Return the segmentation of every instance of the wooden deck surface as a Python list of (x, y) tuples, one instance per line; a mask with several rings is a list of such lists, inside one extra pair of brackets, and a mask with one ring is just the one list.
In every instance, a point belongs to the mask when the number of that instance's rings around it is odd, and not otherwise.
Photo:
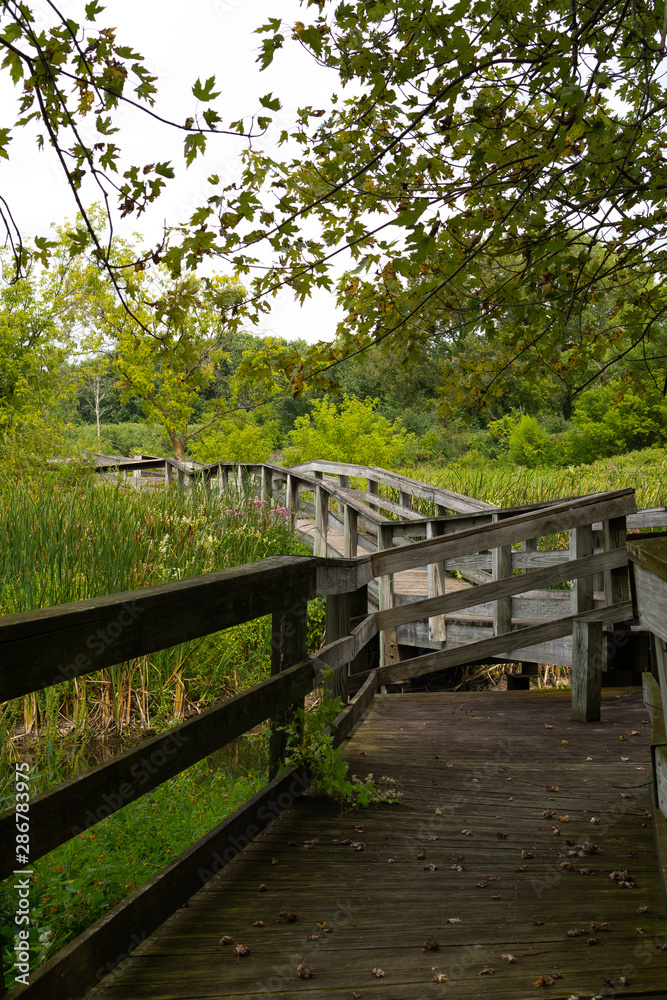
[[(214, 878), (89, 996), (98, 1000), (290, 997), (398, 1000), (429, 998), (523, 998), (667, 997), (667, 935), (649, 809), (650, 725), (638, 691), (605, 692), (601, 724), (570, 723), (569, 692), (525, 692), (378, 696), (344, 750), (356, 773), (400, 777), (404, 794), (401, 803), (345, 813), (322, 795), (309, 795), (282, 815), (223, 872)], [(233, 945), (218, 944), (223, 934), (250, 948), (248, 956), (236, 958)], [(570, 858), (569, 852), (583, 843), (595, 844), (598, 852)], [(609, 874), (627, 871), (629, 887), (617, 884)], [(297, 976), (298, 966), (313, 970), (312, 979)], [(297, 915), (293, 924), (278, 919), (287, 910)], [(422, 950), (432, 937), (438, 949)]]
[[(400, 572), (394, 575), (395, 593), (412, 597), (428, 597), (428, 572), (425, 566)], [(314, 519), (304, 518), (297, 519), (296, 526), (298, 531), (312, 543), (315, 529)], [(328, 527), (327, 544), (339, 554), (343, 555), (343, 535), (334, 528)], [(446, 579), (446, 593), (452, 593), (459, 590), (471, 588), (471, 584), (447, 574)]]

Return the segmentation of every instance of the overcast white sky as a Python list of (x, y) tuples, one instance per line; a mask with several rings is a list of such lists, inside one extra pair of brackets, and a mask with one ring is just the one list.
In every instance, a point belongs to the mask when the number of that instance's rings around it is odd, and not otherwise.
[[(159, 78), (155, 111), (180, 123), (195, 111), (197, 103), (190, 92), (193, 81), (215, 75), (221, 95), (214, 103), (224, 123), (261, 111), (258, 98), (270, 92), (281, 98), (287, 128), (298, 105), (326, 106), (338, 78), (317, 66), (297, 45), (289, 44), (269, 69), (261, 73), (255, 59), (262, 38), (252, 32), (269, 18), (279, 16), (288, 24), (307, 19), (297, 0), (188, 0), (110, 0), (96, 21), (99, 27), (115, 26), (119, 43), (130, 44), (144, 56), (148, 66)], [(159, 202), (138, 221), (130, 220), (129, 231), (140, 231), (150, 240), (156, 240), (165, 221), (171, 225), (185, 219), (209, 189), (204, 179), (212, 173), (232, 176), (240, 171), (239, 154), (245, 140), (224, 135), (210, 143), (206, 159), (186, 171), (182, 163), (183, 134), (151, 122), (144, 116), (126, 110), (118, 140), (132, 164), (172, 159), (179, 175)], [(10, 161), (0, 160), (0, 187), (24, 236), (43, 234), (50, 224), (73, 218), (76, 208), (50, 148), (38, 153), (32, 134), (16, 135), (10, 147)], [(281, 296), (259, 330), (291, 338), (299, 336), (310, 341), (333, 338), (337, 318), (332, 297), (323, 292), (301, 309), (289, 296)], [(66, 15), (81, 22), (84, 0), (62, 0), (57, 4)], [(0, 103), (7, 110), (15, 99), (12, 85), (3, 79), (0, 83)], [(49, 17), (45, 0), (33, 4), (38, 20)]]

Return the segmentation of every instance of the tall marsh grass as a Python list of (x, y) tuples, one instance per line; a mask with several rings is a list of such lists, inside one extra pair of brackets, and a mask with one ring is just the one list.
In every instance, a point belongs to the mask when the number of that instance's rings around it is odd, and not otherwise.
[[(274, 504), (232, 491), (222, 495), (199, 488), (182, 494), (175, 488), (138, 492), (129, 487), (85, 479), (74, 486), (56, 479), (0, 482), (0, 615), (6, 615), (191, 577), (258, 560), (270, 555), (309, 552), (293, 532), (288, 511)], [(0, 719), (0, 733), (4, 755), (17, 743), (16, 729), (39, 736), (47, 763), (60, 735), (71, 733), (71, 757), (76, 758), (83, 734), (91, 731), (120, 733), (129, 726), (161, 726), (170, 720), (182, 718), (188, 709), (207, 704), (254, 683), (265, 674), (269, 661), (270, 619), (265, 618), (84, 676), (4, 705)]]

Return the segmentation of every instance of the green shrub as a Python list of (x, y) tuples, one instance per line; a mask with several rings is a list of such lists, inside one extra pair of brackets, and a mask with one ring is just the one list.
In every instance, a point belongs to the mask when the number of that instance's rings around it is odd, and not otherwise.
[(264, 462), (281, 444), (281, 434), (278, 420), (270, 420), (263, 424), (259, 424), (252, 420), (231, 419), (218, 422), (199, 439), (192, 440), (189, 449), (192, 456), (199, 461), (210, 463), (221, 461)]
[(524, 414), (508, 436), (509, 458), (516, 464), (530, 468), (551, 464), (554, 457), (554, 449), (552, 441), (549, 435), (536, 418)]
[(603, 385), (597, 385), (582, 393), (576, 405), (573, 417), (575, 429), (564, 436), (564, 445), (569, 462), (587, 464), (603, 458), (654, 445), (661, 445), (667, 441), (667, 402), (658, 389), (650, 385), (639, 389), (625, 383), (620, 378)]
[(390, 469), (413, 460), (417, 444), (416, 436), (407, 432), (399, 418), (392, 423), (376, 411), (377, 401), (371, 399), (361, 400), (344, 395), (339, 410), (331, 399), (325, 397), (314, 404), (312, 414), (297, 417), (294, 428), (289, 435), (290, 446), (284, 452), (284, 463), (289, 466), (316, 459), (379, 466)]

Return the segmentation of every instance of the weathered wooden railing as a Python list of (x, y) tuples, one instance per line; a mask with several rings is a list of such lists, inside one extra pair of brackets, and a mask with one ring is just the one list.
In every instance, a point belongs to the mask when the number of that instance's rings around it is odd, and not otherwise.
[[(575, 720), (599, 718), (601, 673), (605, 663), (603, 638), (622, 649), (633, 613), (628, 594), (625, 518), (635, 510), (633, 490), (619, 490), (519, 512), (492, 511), (482, 525), (445, 524), (445, 534), (410, 544), (405, 536), (388, 536), (375, 552), (350, 558), (274, 557), (235, 569), (140, 590), (6, 617), (0, 621), (0, 701), (12, 698), (268, 614), (273, 614), (272, 676), (257, 686), (32, 800), (30, 810), (30, 858), (32, 862), (266, 719), (280, 720), (313, 688), (321, 664), (333, 667), (335, 689), (345, 693), (349, 675), (363, 686), (336, 722), (340, 740), (373, 697), (376, 687), (450, 667), (502, 657), (534, 660), (550, 642), (572, 635), (572, 709)], [(264, 789), (37, 971), (30, 985), (18, 987), (11, 996), (61, 1000), (82, 993), (131, 950), (132, 936), (149, 934), (301, 793), (308, 782), (292, 769), (274, 777)], [(394, 662), (386, 652), (377, 671), (369, 668), (368, 655), (376, 638), (425, 618), (433, 620), (471, 607), (494, 605), (494, 634), (466, 643), (450, 640), (425, 654)], [(410, 568), (449, 565), (487, 551), (495, 552), (496, 578), (463, 591), (436, 594), (400, 606), (391, 601), (393, 576)], [(568, 612), (527, 625), (519, 596), (571, 581), (574, 587), (557, 607)], [(305, 657), (305, 610), (308, 601), (323, 594), (327, 600), (327, 644), (315, 657)], [(286, 496), (296, 506), (298, 490), (317, 490), (319, 479), (297, 472), (287, 475)], [(571, 547), (565, 552), (537, 552), (532, 540), (568, 531)], [(12, 811), (0, 817), (0, 836), (5, 844), (13, 843), (16, 820)], [(368, 611), (367, 587), (374, 580), (380, 581), (380, 609)], [(271, 746), (273, 772), (284, 749), (275, 725)], [(593, 524), (603, 524), (604, 551), (593, 552)], [(274, 468), (257, 466), (267, 489), (275, 488)], [(2, 862), (3, 878), (15, 871), (16, 859), (9, 853)], [(605, 590), (596, 596), (592, 580), (602, 574)]]
[[(305, 615), (308, 599), (355, 592), (368, 581), (369, 562), (296, 557), (274, 557), (235, 569), (150, 588), (4, 617), (0, 623), (0, 702), (268, 614), (273, 616), (272, 677), (236, 696), (31, 800), (29, 813), (31, 863), (267, 719), (281, 720), (317, 683), (317, 664), (305, 657)], [(305, 789), (309, 781), (292, 767), (273, 778), (263, 790), (44, 965), (26, 986), (19, 986), (11, 995), (59, 1000), (80, 995), (132, 950), (132, 943), (150, 933), (218, 871)], [(0, 840), (6, 848), (0, 861), (0, 876), (4, 879), (21, 867), (14, 853), (15, 815), (13, 810), (0, 817)], [(369, 696), (363, 691), (339, 718), (339, 739), (350, 727)], [(273, 772), (282, 749), (280, 732), (274, 732), (271, 748)]]
[(667, 900), (667, 738), (666, 731), (667, 709), (667, 537), (663, 535), (628, 542), (634, 608), (638, 619), (651, 633), (651, 671), (644, 674), (644, 699), (652, 721), (651, 755), (652, 759), (652, 804), (657, 845), (664, 893)]
[[(358, 552), (376, 553), (407, 545), (422, 538), (432, 539), (528, 513), (551, 509), (556, 501), (506, 509), (376, 467), (319, 461), (288, 469), (268, 463), (217, 463), (207, 466), (190, 462), (186, 473), (175, 459), (145, 459), (125, 462), (126, 471), (151, 470), (174, 482), (177, 468), (180, 485), (200, 483), (211, 490), (251, 484), (264, 499), (273, 496), (294, 512), (295, 521), (306, 531), (315, 555), (355, 557)], [(454, 644), (482, 640), (511, 631), (511, 623), (538, 624), (616, 601), (615, 595), (606, 593), (617, 578), (600, 573), (569, 591), (536, 581), (533, 589), (514, 596), (489, 600), (485, 591), (471, 590), (471, 600), (444, 614), (421, 618), (405, 617), (382, 633), (380, 664), (396, 662), (403, 648), (441, 650)], [(638, 512), (633, 508), (624, 522), (603, 524), (602, 518), (570, 533), (570, 550), (538, 548), (538, 536), (522, 539), (520, 551), (508, 543), (429, 564), (424, 579), (423, 596), (434, 597), (444, 594), (452, 573), (473, 584), (488, 584), (534, 568), (549, 568), (592, 553), (601, 553), (624, 543), (625, 530), (667, 525), (667, 508)], [(536, 643), (520, 674), (510, 677), (512, 687), (526, 687), (540, 662), (568, 667), (572, 666), (572, 639), (568, 636)], [(387, 573), (371, 582), (368, 589), (368, 610), (384, 610), (415, 601), (415, 593), (401, 593), (401, 579)], [(632, 638), (633, 666), (640, 671), (647, 656), (647, 646), (636, 633)], [(332, 530), (342, 542), (338, 550), (329, 544)], [(415, 501), (430, 508), (430, 514), (414, 510)], [(606, 641), (604, 650), (613, 653), (616, 648)], [(351, 489), (350, 480), (362, 485)], [(508, 660), (507, 653), (493, 658)], [(303, 517), (315, 520), (306, 526)], [(395, 499), (385, 496), (390, 489)]]

